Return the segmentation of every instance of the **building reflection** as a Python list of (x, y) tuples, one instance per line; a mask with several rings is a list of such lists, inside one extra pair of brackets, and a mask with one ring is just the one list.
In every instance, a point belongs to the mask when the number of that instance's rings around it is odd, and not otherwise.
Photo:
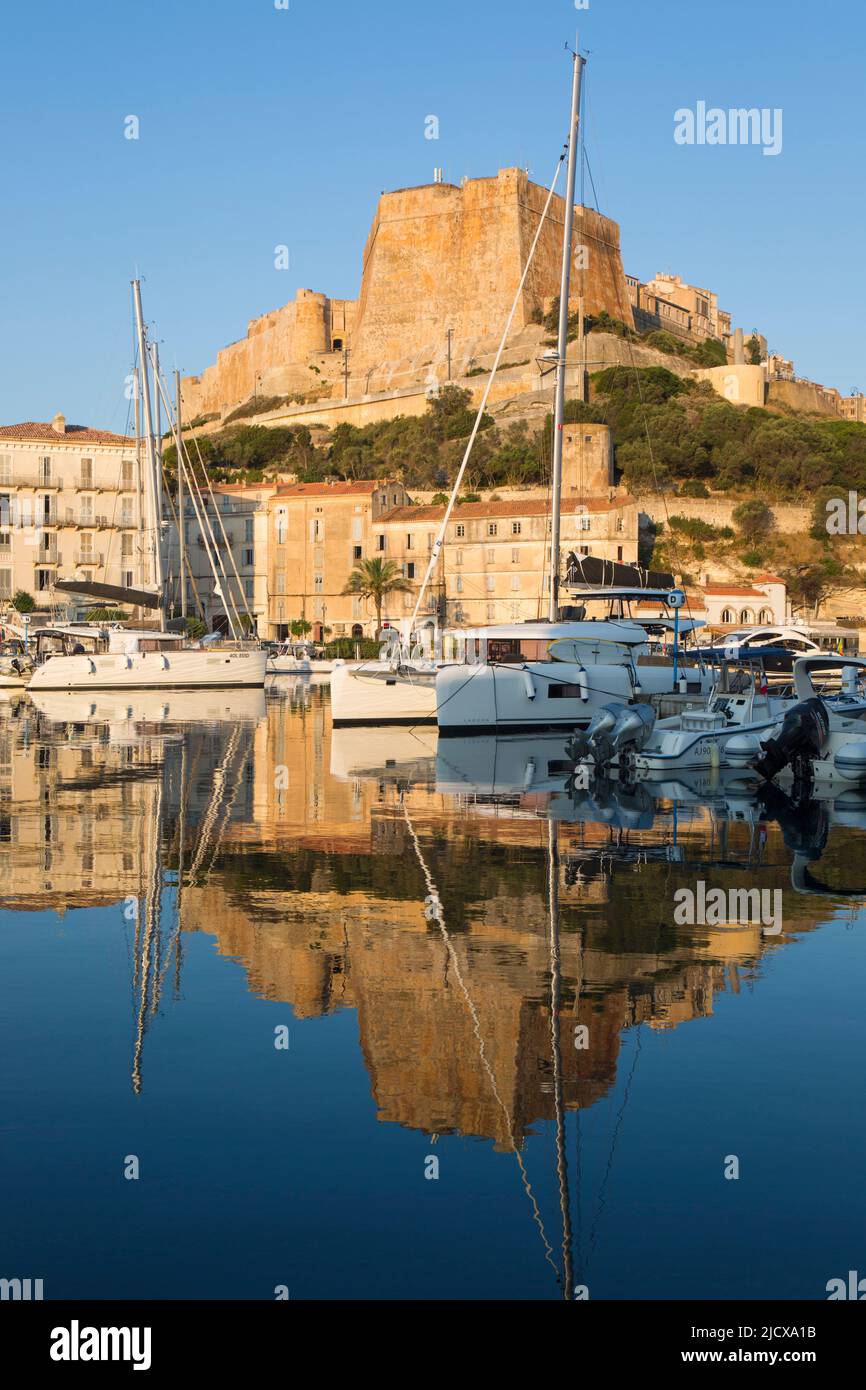
[[(3, 907), (23, 911), (117, 906), (133, 941), (133, 1087), (144, 1086), (146, 1037), (162, 1001), (181, 992), (184, 936), (207, 932), (223, 956), (241, 964), (251, 993), (285, 1003), (302, 1019), (353, 1008), (379, 1119), (429, 1134), (452, 1132), (491, 1139), (500, 1150), (517, 1149), (534, 1123), (558, 1120), (560, 1110), (589, 1107), (614, 1089), (626, 1036), (640, 1024), (667, 1030), (710, 1016), (719, 993), (736, 992), (760, 974), (762, 958), (827, 917), (827, 901), (798, 897), (789, 888), (790, 858), (777, 827), (717, 823), (707, 807), (694, 806), (684, 817), (665, 805), (648, 829), (566, 818), (554, 797), (533, 792), (502, 797), (443, 789), (437, 777), (435, 732), (361, 730), (332, 743), (327, 690), (300, 684), (256, 707), (226, 707), (191, 725), (164, 708), (73, 710), (74, 719), (51, 718), (26, 701), (0, 715), (0, 865)], [(709, 880), (723, 866), (726, 884), (783, 889), (786, 931), (771, 940), (756, 926), (722, 929), (672, 926), (673, 890), (695, 878), (695, 863)], [(551, 904), (556, 899), (556, 949), (551, 938)]]

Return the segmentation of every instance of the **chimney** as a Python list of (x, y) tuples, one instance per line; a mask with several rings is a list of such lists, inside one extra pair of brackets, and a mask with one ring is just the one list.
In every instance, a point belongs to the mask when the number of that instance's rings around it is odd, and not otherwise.
[(52, 420), (51, 427), (54, 432), (61, 435), (64, 435), (66, 431), (66, 421), (65, 416), (61, 413), (57, 413)]
[(744, 342), (743, 328), (736, 328), (734, 335), (734, 341), (733, 345), (734, 357), (734, 364), (741, 365), (745, 363)]

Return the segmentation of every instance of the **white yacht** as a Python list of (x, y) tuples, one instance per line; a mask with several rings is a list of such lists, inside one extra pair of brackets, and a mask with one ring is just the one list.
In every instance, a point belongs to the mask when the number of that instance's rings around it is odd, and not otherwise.
[[(626, 616), (588, 620), (524, 623), (469, 629), (446, 634), (444, 652), (446, 659), (435, 675), (437, 718), (440, 734), (571, 730), (588, 726), (601, 708), (616, 700), (621, 703), (652, 702), (674, 693), (707, 699), (717, 676), (708, 666), (695, 664), (684, 652), (674, 658), (655, 655), (650, 635), (642, 624)], [(663, 591), (619, 589), (589, 590), (585, 600), (613, 601), (620, 605), (636, 597), (667, 597)], [(449, 647), (454, 649), (454, 662), (448, 662)]]
[(192, 647), (184, 634), (144, 628), (136, 629), (118, 626), (104, 628), (91, 624), (68, 624), (42, 628), (37, 635), (37, 664), (27, 687), (30, 692), (57, 690), (158, 690), (217, 687), (264, 687), (266, 652), (255, 647), (218, 642), (202, 647)]

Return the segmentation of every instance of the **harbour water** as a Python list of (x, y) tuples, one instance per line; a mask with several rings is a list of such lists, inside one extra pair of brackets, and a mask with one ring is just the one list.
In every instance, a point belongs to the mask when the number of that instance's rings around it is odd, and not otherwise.
[[(331, 730), (328, 687), (287, 681), (274, 691), (163, 697), (45, 697), (0, 706), (0, 900), (3, 1239), (2, 1277), (42, 1278), (46, 1298), (238, 1298), (825, 1299), (827, 1283), (862, 1264), (866, 1131), (859, 1072), (864, 1046), (866, 800), (798, 807), (758, 803), (735, 786), (571, 789), (558, 747), (455, 740), (437, 751), (435, 730)], [(714, 889), (765, 890), (779, 917), (717, 925), (700, 906)], [(695, 913), (675, 911), (681, 889), (694, 893)]]

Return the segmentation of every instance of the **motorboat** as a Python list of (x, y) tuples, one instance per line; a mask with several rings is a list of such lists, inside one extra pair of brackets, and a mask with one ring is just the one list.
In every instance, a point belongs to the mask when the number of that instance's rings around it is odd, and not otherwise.
[(0, 643), (0, 694), (4, 691), (20, 691), (26, 688), (30, 681), (34, 666), (33, 658), (25, 643), (18, 639), (11, 638)]

